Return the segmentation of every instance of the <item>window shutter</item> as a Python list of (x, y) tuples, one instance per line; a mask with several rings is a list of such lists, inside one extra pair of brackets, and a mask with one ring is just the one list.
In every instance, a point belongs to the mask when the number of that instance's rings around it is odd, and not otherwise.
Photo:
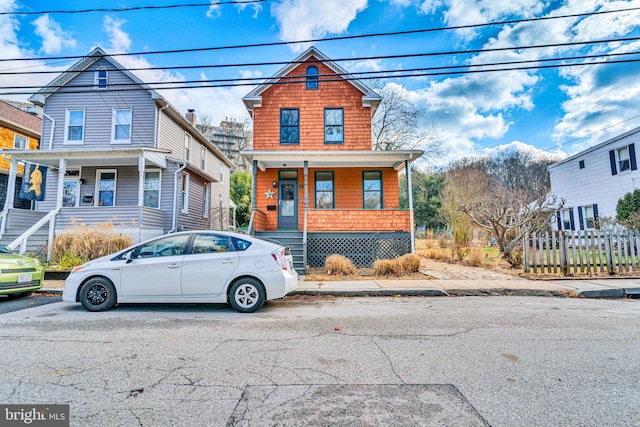
[(562, 225), (561, 216), (560, 212), (556, 212), (557, 224), (559, 232), (560, 231), (562, 230)]
[(631, 170), (637, 170), (637, 165), (635, 151), (635, 143), (634, 145), (633, 143), (628, 146), (629, 150), (630, 162)]
[(617, 168), (616, 163), (615, 152), (614, 150), (610, 150), (609, 153), (611, 168), (612, 175), (616, 175), (617, 173)]
[(583, 215), (582, 207), (578, 207), (578, 211), (579, 221), (580, 230), (584, 230), (584, 226)]
[(570, 216), (570, 228), (571, 230), (575, 230), (575, 226), (574, 217), (573, 209), (572, 208), (569, 212)]
[(598, 223), (598, 209), (597, 204), (594, 204), (593, 207), (594, 217), (594, 221), (596, 225), (596, 228), (599, 228)]

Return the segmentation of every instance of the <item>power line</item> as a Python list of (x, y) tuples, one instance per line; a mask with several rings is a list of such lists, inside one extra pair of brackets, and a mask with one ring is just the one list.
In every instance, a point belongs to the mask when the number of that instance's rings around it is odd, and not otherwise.
[(262, 3), (270, 0), (231, 0), (223, 2), (217, 2), (195, 3), (168, 5), (137, 6), (122, 8), (102, 8), (75, 10), (60, 10), (38, 11), (22, 11), (0, 12), (0, 16), (5, 15), (33, 15), (56, 14), (73, 14), (99, 12), (114, 13), (131, 11), (150, 10), (184, 8), (202, 7), (206, 7), (228, 5), (240, 5)]
[[(640, 37), (610, 39), (538, 45), (502, 47), (498, 48), (477, 49), (454, 51), (445, 51), (411, 54), (389, 55), (343, 58), (331, 59), (331, 62), (349, 62), (366, 60), (383, 59), (402, 59), (437, 56), (454, 55), (464, 55), (480, 53), (505, 51), (534, 49), (554, 47), (572, 47), (578, 45), (608, 43), (626, 41), (633, 41), (640, 40)], [(311, 63), (320, 63), (324, 61), (320, 60), (307, 60), (305, 61), (280, 61), (225, 64), (193, 65), (179, 66), (126, 68), (130, 71), (167, 70), (184, 69), (208, 69), (250, 67)], [(0, 75), (48, 74), (58, 74), (61, 72), (48, 70), (46, 71), (20, 72), (0, 72)], [(573, 59), (582, 58), (599, 57), (609, 55), (613, 56), (618, 54), (602, 54), (600, 55), (588, 55), (571, 58)], [(81, 70), (75, 72), (82, 73), (94, 72), (91, 70)]]
[[(525, 22), (532, 22), (556, 19), (570, 18), (574, 18), (612, 13), (617, 13), (640, 10), (640, 7), (634, 8), (573, 14), (522, 19), (501, 21), (481, 24), (474, 24), (446, 27), (378, 33), (374, 33), (358, 35), (328, 37), (294, 41), (287, 41), (225, 46), (167, 50), (157, 51), (147, 51), (118, 53), (107, 55), (111, 57), (122, 56), (138, 56), (162, 54), (186, 53), (260, 47), (269, 47), (294, 44), (300, 44), (353, 39), (357, 39), (375, 37), (405, 35), (454, 30), (476, 28), (499, 25), (504, 25)], [(18, 58), (0, 58), (0, 62), (15, 61), (43, 61), (69, 59), (81, 59), (87, 57), (84, 55), (70, 55), (68, 56), (46, 57)], [(620, 39), (614, 41), (624, 41), (627, 39)]]
[[(571, 63), (547, 65), (535, 65), (519, 67), (492, 69), (431, 72), (420, 72), (421, 69), (407, 70), (391, 70), (386, 72), (390, 75), (379, 75), (374, 78), (379, 79), (407, 78), (443, 76), (501, 72), (570, 67), (577, 66), (604, 65), (640, 62), (640, 58), (634, 59), (611, 61), (603, 61), (587, 63)], [(208, 80), (190, 81), (194, 83), (208, 83), (195, 85), (185, 85), (189, 82), (172, 82), (181, 84), (176, 86), (149, 88), (155, 90), (196, 89), (252, 86), (262, 84), (254, 79), (250, 82), (241, 82), (245, 79), (224, 79), (216, 80)], [(293, 84), (306, 84), (306, 76), (286, 76), (277, 81), (272, 81), (275, 77), (264, 78), (262, 82), (274, 85)], [(320, 79), (319, 83), (323, 83), (339, 81), (364, 80), (373, 78), (365, 75), (374, 75), (381, 71), (363, 72), (361, 77), (356, 77), (352, 74), (345, 76), (337, 76), (340, 78)], [(65, 93), (90, 93), (94, 91), (94, 85), (87, 85), (78, 90), (65, 90)], [(133, 88), (110, 89), (115, 92), (137, 91), (145, 89), (136, 84)], [(19, 92), (0, 92), (0, 95), (22, 95), (33, 94), (35, 91), (23, 91)], [(173, 83), (158, 82), (156, 85)]]

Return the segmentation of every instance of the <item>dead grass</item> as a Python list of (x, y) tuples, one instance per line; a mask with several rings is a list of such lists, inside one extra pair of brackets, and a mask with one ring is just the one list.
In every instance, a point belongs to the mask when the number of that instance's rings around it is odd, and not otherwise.
[(352, 275), (356, 273), (356, 268), (352, 261), (348, 258), (341, 255), (333, 254), (328, 257), (325, 261), (325, 270), (328, 275), (337, 275), (339, 276)]

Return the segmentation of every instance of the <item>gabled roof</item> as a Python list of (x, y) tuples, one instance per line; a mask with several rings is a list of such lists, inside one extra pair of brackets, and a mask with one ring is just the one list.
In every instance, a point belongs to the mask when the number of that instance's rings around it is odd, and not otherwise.
[(37, 105), (42, 106), (48, 97), (58, 91), (61, 86), (65, 85), (100, 59), (104, 59), (110, 63), (114, 68), (122, 72), (139, 85), (150, 93), (152, 99), (163, 99), (158, 93), (153, 90), (136, 76), (116, 61), (98, 46), (94, 50), (74, 64), (60, 75), (29, 98), (30, 101)]
[(358, 90), (363, 93), (363, 103), (375, 110), (382, 99), (381, 96), (365, 85), (358, 79), (352, 76), (345, 70), (334, 62), (315, 47), (311, 47), (303, 53), (277, 72), (266, 82), (257, 87), (244, 97), (242, 98), (248, 110), (251, 111), (253, 107), (261, 105), (261, 94), (278, 81), (306, 61), (313, 57), (315, 58), (337, 74), (343, 77)]
[(24, 133), (39, 139), (41, 131), (42, 121), (39, 117), (21, 110), (3, 101), (0, 101), (0, 125), (10, 128), (16, 131)]

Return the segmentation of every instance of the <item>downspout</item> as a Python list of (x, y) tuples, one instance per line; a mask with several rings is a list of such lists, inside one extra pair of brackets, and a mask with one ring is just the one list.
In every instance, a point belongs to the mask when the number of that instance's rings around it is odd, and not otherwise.
[[(52, 150), (53, 146), (53, 141), (55, 129), (55, 120), (43, 111), (42, 114), (44, 117), (51, 121), (51, 129), (49, 141), (49, 150)], [(43, 128), (43, 133), (44, 131), (44, 122), (42, 126)]]
[(178, 191), (179, 173), (183, 171), (187, 166), (187, 162), (184, 162), (180, 168), (175, 171), (174, 178), (174, 200), (173, 213), (172, 224), (173, 228), (168, 233), (173, 233), (177, 228), (178, 203)]

